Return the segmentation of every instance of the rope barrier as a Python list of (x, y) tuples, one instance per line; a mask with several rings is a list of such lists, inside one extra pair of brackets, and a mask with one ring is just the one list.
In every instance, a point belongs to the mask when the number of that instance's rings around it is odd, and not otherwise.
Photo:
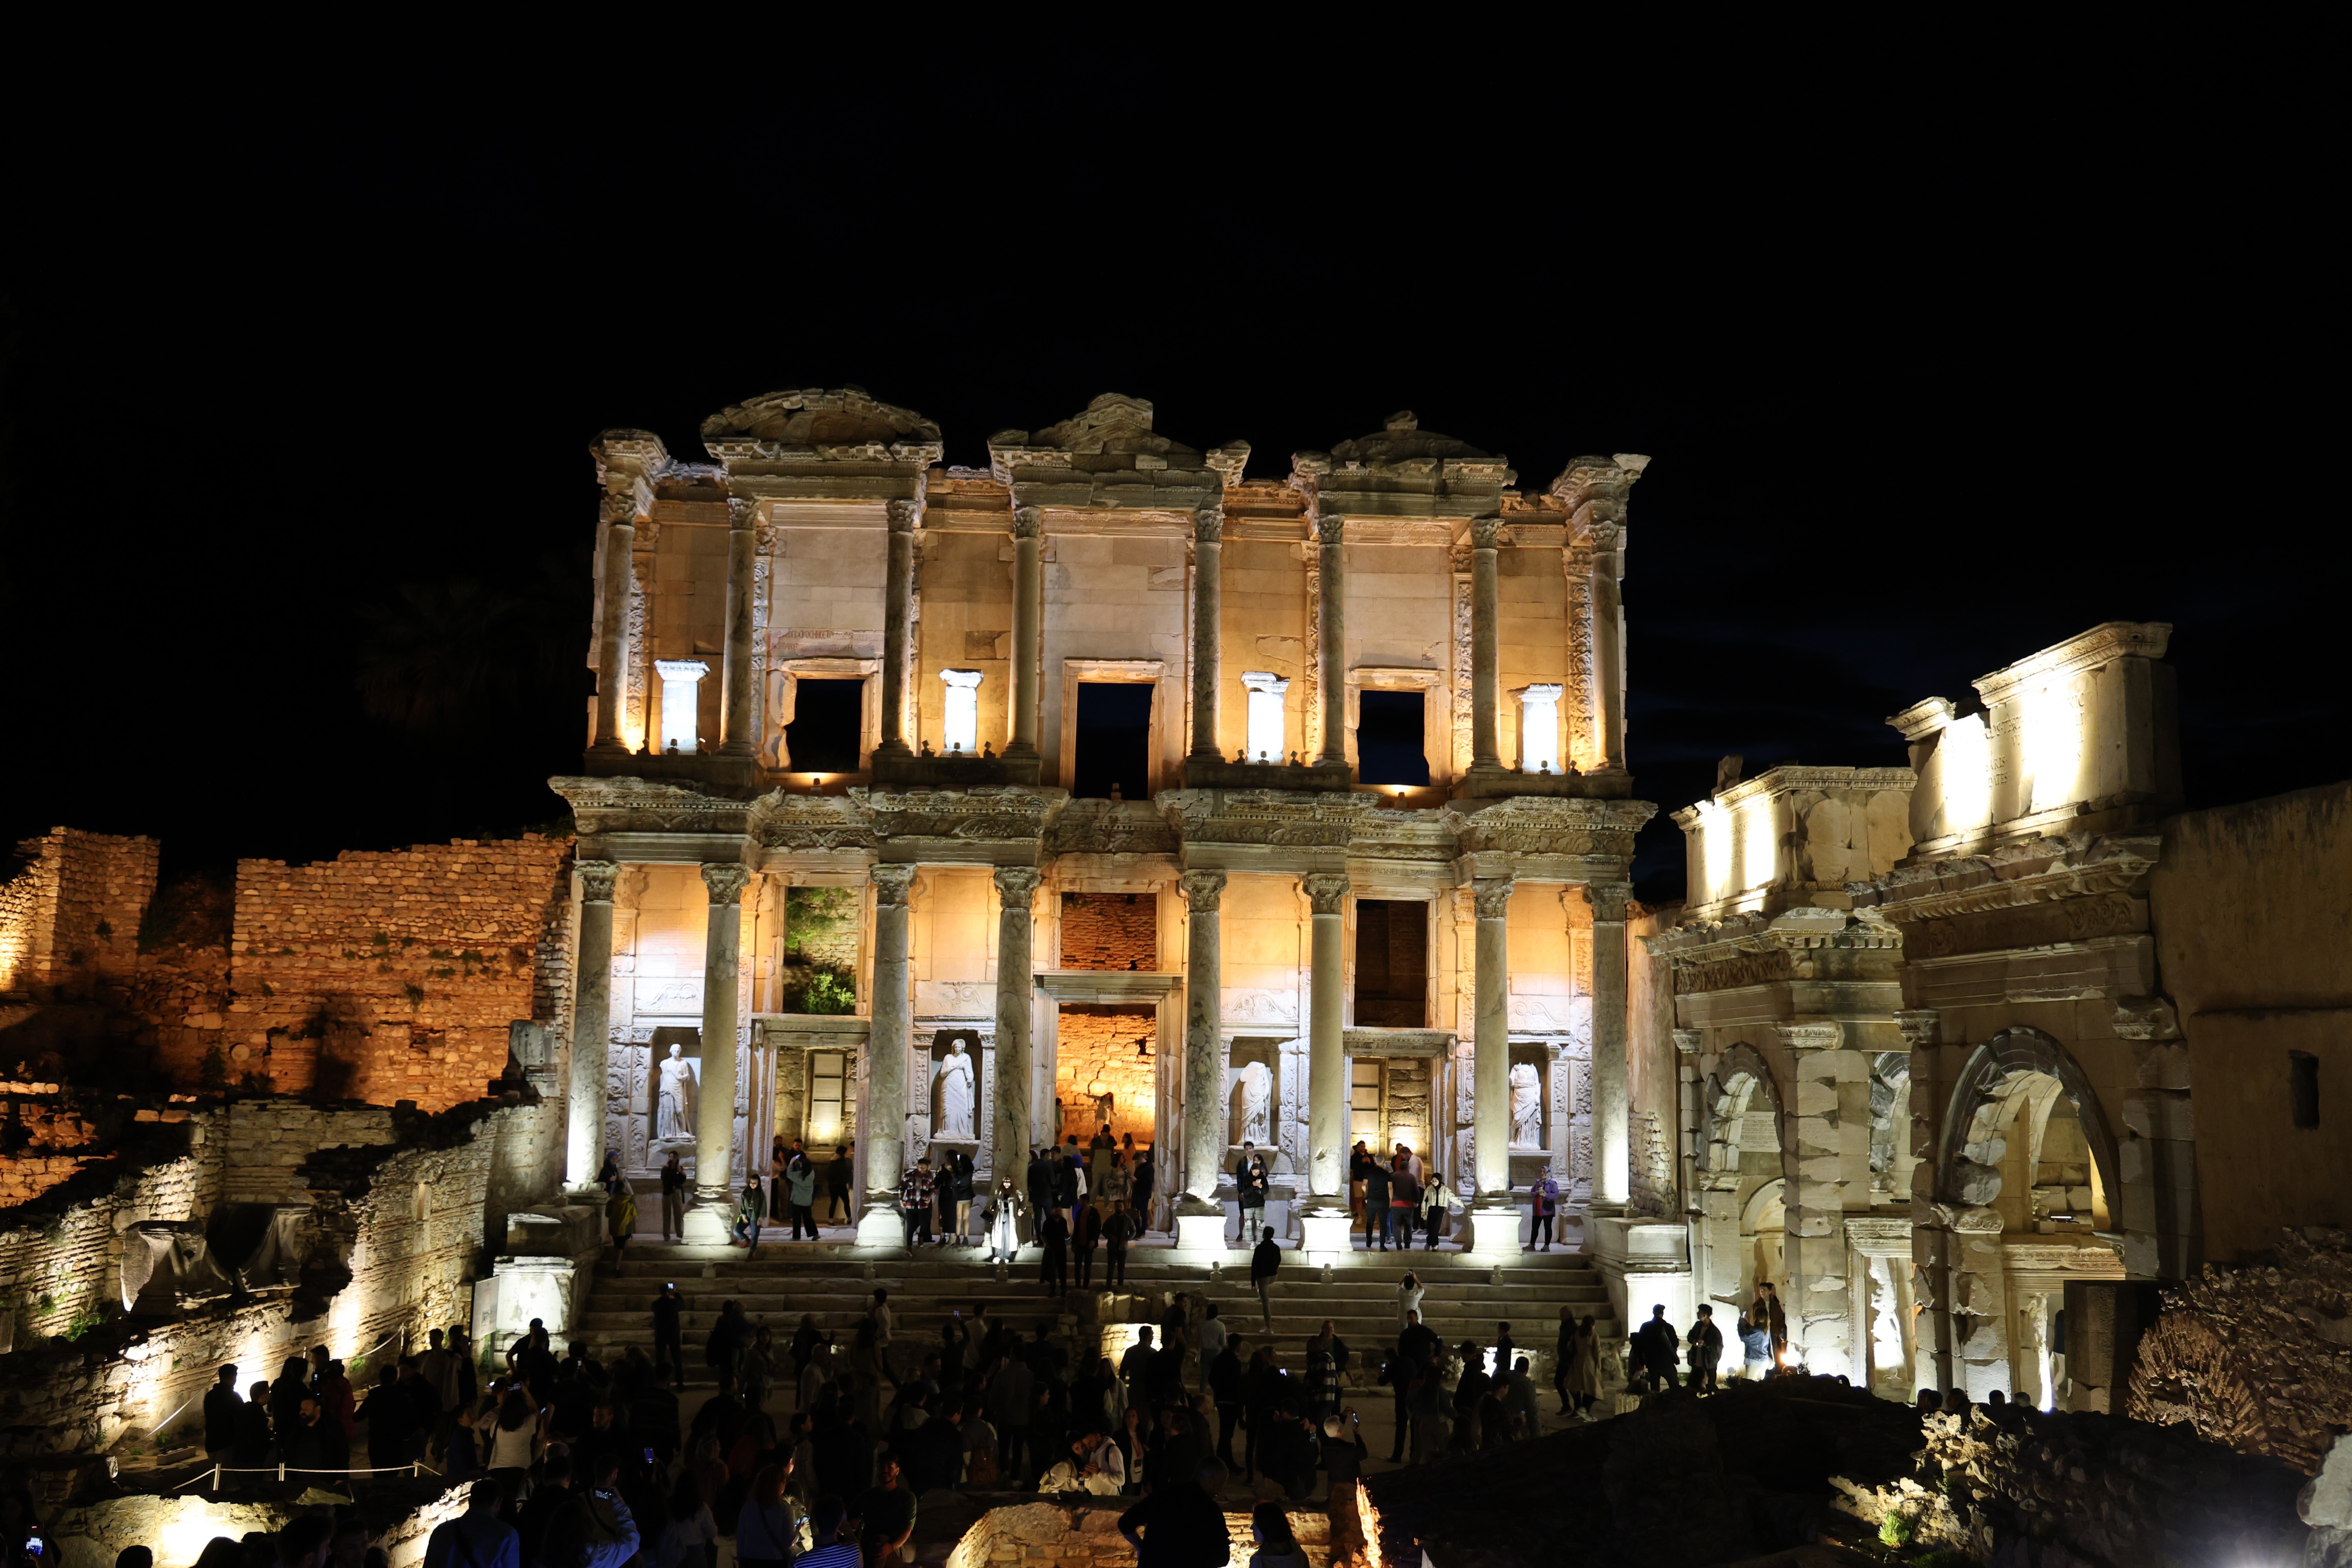
[(215, 1465), (168, 1489), (175, 1490), (205, 1481), (216, 1489), (221, 1477), (227, 1475), (267, 1475), (284, 1482), (289, 1477), (322, 1476), (373, 1476), (386, 1474), (406, 1474), (416, 1479), (427, 1472), (439, 1477), (445, 1474), (417, 1460), (404, 1466), (336, 1469), (283, 1465), (246, 1468)]

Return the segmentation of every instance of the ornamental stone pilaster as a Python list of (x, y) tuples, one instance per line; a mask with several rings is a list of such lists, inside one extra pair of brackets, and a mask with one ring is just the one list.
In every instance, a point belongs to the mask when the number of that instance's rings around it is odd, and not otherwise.
[(1218, 730), (1221, 669), (1221, 584), (1222, 534), (1224, 518), (1222, 508), (1203, 507), (1194, 517), (1194, 595), (1192, 640), (1192, 741), (1189, 758), (1214, 763), (1220, 757)]
[(906, 713), (911, 651), (910, 633), (917, 535), (923, 510), (919, 500), (893, 500), (887, 502), (887, 554), (884, 612), (885, 618), (880, 721), (881, 735), (876, 755), (901, 759), (911, 754), (906, 740)]
[(1319, 554), (1318, 679), (1322, 713), (1322, 747), (1318, 764), (1346, 766), (1346, 600), (1345, 517), (1337, 511), (1318, 512), (1315, 521)]
[(1047, 1143), (1058, 1138), (1059, 1129), (1032, 1129), (1032, 1020), (1034, 900), (1043, 879), (1037, 868), (999, 868), (992, 874), (1000, 905), (995, 1013), (995, 1148), (1002, 1152), (995, 1168), (1022, 1181), (1028, 1152), (1039, 1131)]
[(1012, 736), (1004, 753), (1008, 758), (1033, 759), (1039, 757), (1041, 639), (1042, 636), (1042, 509), (1031, 505), (1014, 509), (1011, 530), (1014, 551), (1013, 630)]
[(1472, 767), (1492, 771), (1500, 768), (1497, 727), (1499, 668), (1498, 652), (1499, 587), (1498, 566), (1501, 519), (1497, 517), (1475, 519), (1470, 524), (1472, 549)]
[(597, 647), (596, 734), (591, 751), (608, 755), (625, 755), (630, 751), (625, 736), (625, 703), (631, 654), (628, 608), (634, 584), (635, 495), (632, 491), (607, 491), (601, 503), (603, 519), (601, 597)]
[(722, 755), (750, 758), (757, 750), (758, 663), (754, 623), (754, 595), (757, 558), (756, 503), (740, 500), (730, 502), (730, 555), (726, 592), (726, 628), (722, 698), (722, 741), (718, 752)]
[(1808, 1365), (1818, 1373), (1845, 1373), (1862, 1384), (1868, 1379), (1866, 1354), (1855, 1342), (1844, 1221), (1851, 1198), (1858, 1209), (1869, 1208), (1869, 1059), (1864, 1052), (1848, 1048), (1844, 1026), (1835, 1021), (1806, 1019), (1774, 1026), (1790, 1066), (1790, 1093), (1782, 1127), (1789, 1281), (1781, 1291), (1793, 1341), (1801, 1344)]
[(575, 990), (566, 1098), (566, 1185), (576, 1192), (592, 1191), (602, 1156), (609, 1047), (614, 913), (614, 896), (620, 866), (606, 860), (582, 860), (572, 867), (583, 899), (575, 964)]
[(1592, 911), (1593, 982), (1592, 1039), (1594, 1175), (1592, 1210), (1599, 1215), (1622, 1214), (1630, 1194), (1631, 1151), (1628, 1077), (1628, 973), (1627, 919), (1632, 888), (1622, 883), (1587, 884), (1583, 891)]

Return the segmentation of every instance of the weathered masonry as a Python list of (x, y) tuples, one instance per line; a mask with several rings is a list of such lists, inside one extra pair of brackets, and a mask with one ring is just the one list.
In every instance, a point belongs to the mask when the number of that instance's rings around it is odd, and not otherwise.
[(1580, 458), (1541, 491), (1522, 491), (1506, 460), (1394, 415), (1380, 431), (1254, 479), (1244, 442), (1198, 452), (1158, 433), (1150, 404), (1108, 395), (1056, 426), (992, 436), (988, 468), (944, 468), (937, 426), (855, 390), (777, 393), (706, 421), (707, 462), (675, 458), (647, 433), (610, 431), (596, 445), (601, 505), (593, 698), (583, 772), (554, 782), (577, 814), (580, 907), (570, 1177), (583, 1182), (606, 1147), (643, 1174), (676, 1150), (693, 1161), (709, 1234), (731, 1173), (775, 1133), (856, 1145), (866, 1189), (879, 1197), (921, 1152), (959, 1145), (986, 1175), (1020, 1168), (1028, 1149), (1105, 1126), (1155, 1146), (1187, 1245), (1209, 1247), (1244, 1141), (1272, 1152), (1276, 1213), (1292, 1212), (1311, 1254), (1342, 1250), (1349, 1147), (1404, 1142), (1472, 1202), (1477, 1249), (1516, 1254), (1528, 1183), (1549, 1169), (1580, 1214), (1622, 1212), (1630, 1184), (1623, 1037), (1630, 853), (1648, 816), (1625, 769), (1622, 607), (1627, 499), (1645, 458)]

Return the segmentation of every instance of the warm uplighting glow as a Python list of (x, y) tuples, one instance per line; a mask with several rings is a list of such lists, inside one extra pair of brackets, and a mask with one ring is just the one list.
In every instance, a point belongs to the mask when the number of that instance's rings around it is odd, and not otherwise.
[(700, 659), (656, 660), (656, 668), (662, 679), (662, 749), (689, 755), (695, 752), (698, 730), (698, 683), (709, 672), (709, 664)]
[(1944, 809), (1944, 832), (1964, 832), (1988, 825), (1991, 813), (1991, 761), (1984, 716), (1978, 714), (1952, 721), (1943, 731), (1937, 747)]
[(206, 1545), (217, 1535), (240, 1540), (247, 1527), (236, 1521), (230, 1511), (194, 1497), (182, 1497), (165, 1505), (167, 1513), (152, 1544), (157, 1568), (185, 1568), (197, 1561)]
[(943, 750), (951, 754), (973, 755), (978, 752), (978, 720), (977, 689), (982, 679), (982, 672), (976, 669), (943, 669), (940, 674), (945, 687), (943, 721)]
[(1267, 671), (1245, 671), (1241, 679), (1248, 691), (1246, 755), (1251, 762), (1280, 763), (1284, 757), (1286, 729), (1286, 696), (1290, 681)]
[(1723, 898), (1730, 889), (1732, 850), (1732, 826), (1729, 814), (1710, 798), (1698, 804), (1701, 821), (1700, 839), (1704, 867), (1705, 897), (1709, 900)]
[(1767, 795), (1748, 801), (1738, 810), (1742, 859), (1739, 880), (1741, 889), (1769, 886), (1776, 879), (1779, 839), (1776, 802)]
[(1519, 746), (1519, 766), (1523, 772), (1560, 772), (1559, 736), (1558, 702), (1565, 688), (1559, 684), (1531, 684), (1518, 690), (1521, 705), (1521, 731)]
[(2071, 679), (2061, 679), (2027, 695), (2021, 703), (2024, 764), (2031, 777), (2031, 799), (2026, 810), (2042, 811), (2066, 805), (2080, 797), (2084, 715)]

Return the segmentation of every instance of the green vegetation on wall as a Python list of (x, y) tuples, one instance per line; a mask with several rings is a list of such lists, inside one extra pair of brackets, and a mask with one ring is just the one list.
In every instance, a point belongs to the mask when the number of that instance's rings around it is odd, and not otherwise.
[(859, 941), (860, 893), (856, 889), (793, 887), (786, 891), (782, 1008), (784, 1012), (815, 1014), (849, 1014), (856, 1008), (856, 968)]

